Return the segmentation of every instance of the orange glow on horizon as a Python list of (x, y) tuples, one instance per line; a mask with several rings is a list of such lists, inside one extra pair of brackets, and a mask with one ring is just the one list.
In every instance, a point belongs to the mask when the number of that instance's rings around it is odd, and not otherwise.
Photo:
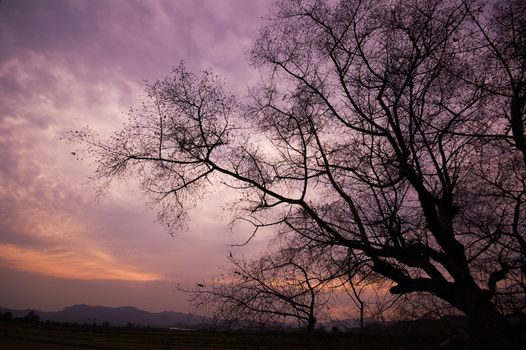
[(28, 248), (24, 248), (11, 244), (0, 243), (0, 264), (8, 267), (37, 273), (53, 277), (88, 280), (93, 279), (137, 281), (143, 282), (163, 279), (160, 275), (153, 273), (135, 271), (132, 267), (121, 264), (112, 257), (104, 252), (98, 251), (87, 252), (82, 255), (69, 251), (62, 251), (58, 250), (45, 252)]

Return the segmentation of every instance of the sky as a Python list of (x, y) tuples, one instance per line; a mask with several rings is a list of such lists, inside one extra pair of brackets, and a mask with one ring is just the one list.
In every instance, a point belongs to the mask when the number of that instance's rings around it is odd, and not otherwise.
[(250, 234), (249, 228), (240, 225), (228, 230), (228, 214), (221, 210), (224, 194), (214, 192), (191, 213), (188, 227), (172, 237), (155, 221), (155, 213), (147, 209), (134, 181), (114, 184), (103, 196), (97, 196), (96, 185), (88, 180), (94, 169), (89, 160), (80, 160), (72, 153), (75, 147), (61, 140), (67, 131), (89, 126), (105, 136), (118, 129), (130, 108), (139, 103), (146, 81), (153, 81), (167, 74), (182, 61), (193, 72), (211, 67), (224, 78), (227, 88), (242, 95), (258, 78), (258, 73), (248, 66), (246, 55), (272, 4), (270, 0), (95, 0), (2, 0), (0, 6), (0, 243), (0, 306), (21, 309), (57, 310), (69, 305), (82, 303), (110, 306), (132, 305), (150, 311), (174, 310), (188, 312), (187, 296), (177, 291), (176, 285), (190, 286), (218, 273), (229, 252), (250, 255), (265, 248), (265, 237), (258, 237), (241, 250), (230, 245), (245, 241)]

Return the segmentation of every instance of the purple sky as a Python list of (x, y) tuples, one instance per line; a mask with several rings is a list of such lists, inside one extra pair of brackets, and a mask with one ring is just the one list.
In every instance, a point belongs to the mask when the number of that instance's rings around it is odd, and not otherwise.
[[(143, 90), (143, 81), (159, 78), (182, 60), (193, 72), (210, 66), (224, 78), (228, 88), (242, 94), (259, 76), (249, 67), (245, 56), (271, 4), (270, 0), (180, 0), (174, 1), (92, 0), (3, 0), (0, 7), (0, 175), (0, 306), (52, 310), (76, 303), (85, 303), (112, 306), (132, 305), (152, 311), (175, 310), (186, 311), (185, 296), (173, 291), (176, 284), (190, 285), (219, 272), (232, 243), (240, 243), (249, 236), (248, 227), (237, 226), (231, 232), (226, 229), (228, 215), (219, 210), (224, 194), (216, 193), (192, 212), (189, 228), (172, 239), (155, 221), (155, 214), (148, 210), (133, 183), (118, 184), (97, 201), (94, 185), (87, 181), (93, 170), (87, 161), (78, 160), (71, 153), (73, 147), (60, 140), (66, 131), (89, 125), (104, 135), (118, 128), (130, 107), (138, 103)], [(239, 253), (250, 254), (265, 246), (264, 237), (259, 237)]]

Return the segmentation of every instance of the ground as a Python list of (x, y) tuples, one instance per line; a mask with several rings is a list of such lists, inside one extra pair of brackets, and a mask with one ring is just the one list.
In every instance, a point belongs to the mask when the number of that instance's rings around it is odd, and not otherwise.
[(244, 350), (267, 349), (286, 350), (297, 349), (364, 350), (435, 349), (439, 345), (436, 341), (428, 342), (424, 339), (417, 339), (410, 337), (359, 335), (347, 333), (332, 333), (322, 332), (314, 336), (313, 340), (309, 341), (306, 335), (298, 332), (242, 331), (212, 331), (200, 330), (190, 331), (136, 328), (106, 328), (100, 327), (48, 324), (26, 324), (4, 323), (0, 325), (0, 349), (5, 350), (13, 349), (22, 350), (36, 349), (40, 350), (107, 349), (123, 349), (194, 350)]

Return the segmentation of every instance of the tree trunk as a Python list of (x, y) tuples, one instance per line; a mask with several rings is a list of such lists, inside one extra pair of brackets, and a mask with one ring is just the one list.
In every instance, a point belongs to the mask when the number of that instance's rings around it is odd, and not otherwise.
[(315, 327), (317, 320), (312, 314), (309, 317), (306, 330), (307, 332), (307, 336), (305, 337), (306, 345), (306, 349), (312, 350), (316, 349), (314, 342), (314, 335)]
[(309, 318), (307, 327), (307, 331), (309, 335), (312, 335), (314, 333), (315, 327), (317, 321), (315, 317), (311, 315)]
[(456, 292), (451, 294), (450, 302), (465, 314), (469, 322), (470, 331), (480, 342), (480, 348), (487, 349), (497, 349), (501, 350), (508, 349), (518, 349), (517, 344), (514, 344), (514, 335), (510, 326), (506, 319), (496, 308), (485, 291), (481, 289), (473, 283), (471, 286), (457, 286)]
[(364, 325), (364, 302), (360, 301), (360, 329), (362, 329), (363, 331)]

